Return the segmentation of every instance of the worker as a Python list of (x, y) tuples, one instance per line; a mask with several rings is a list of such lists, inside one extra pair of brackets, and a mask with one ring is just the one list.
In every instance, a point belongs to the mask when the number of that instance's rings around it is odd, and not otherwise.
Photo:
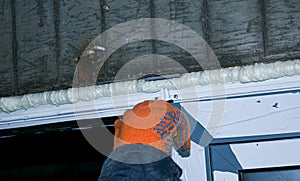
[(120, 181), (127, 180), (133, 181), (137, 180), (150, 181), (163, 181), (161, 180), (175, 181), (179, 180), (182, 173), (181, 168), (171, 159), (172, 149), (176, 150), (182, 157), (188, 157), (190, 154), (190, 126), (186, 116), (177, 108), (165, 101), (161, 100), (147, 100), (136, 105), (132, 110), (128, 110), (123, 114), (123, 118), (116, 120), (114, 124), (115, 128), (114, 147), (112, 152), (103, 164), (100, 176), (98, 181), (107, 181), (116, 180)]

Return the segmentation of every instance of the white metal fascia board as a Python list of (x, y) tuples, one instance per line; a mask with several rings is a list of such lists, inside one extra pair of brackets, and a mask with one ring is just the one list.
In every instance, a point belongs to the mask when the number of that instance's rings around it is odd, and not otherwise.
[(95, 118), (107, 117), (121, 115), (126, 110), (131, 108), (136, 104), (144, 100), (154, 99), (173, 100), (178, 103), (209, 101), (230, 99), (237, 100), (241, 99), (246, 96), (252, 96), (283, 93), (293, 91), (300, 91), (300, 75), (295, 75), (297, 76), (286, 77), (259, 82), (255, 82), (244, 84), (239, 82), (214, 85), (200, 86), (189, 87), (184, 89), (176, 90), (161, 89), (159, 92), (153, 93), (140, 93), (101, 98), (90, 101), (82, 101), (72, 104), (66, 104), (58, 106), (52, 105), (44, 105), (24, 110), (20, 110), (9, 113), (0, 112), (0, 130), (5, 129), (52, 123)]

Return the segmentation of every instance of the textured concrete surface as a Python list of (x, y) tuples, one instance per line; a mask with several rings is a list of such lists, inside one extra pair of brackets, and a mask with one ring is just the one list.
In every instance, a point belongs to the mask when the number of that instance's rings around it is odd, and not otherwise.
[(53, 5), (52, 1), (36, 0), (38, 1), (16, 1), (16, 2), (13, 8), (15, 9), (16, 31), (17, 53), (17, 66), (18, 86), (17, 93), (28, 93), (32, 91), (39, 91), (42, 86), (46, 89), (51, 89), (54, 84), (56, 84), (56, 73), (53, 71), (57, 69), (55, 58), (55, 45), (56, 39), (55, 35), (53, 11)]
[(270, 56), (278, 54), (282, 54), (286, 56), (291, 56), (295, 52), (300, 52), (300, 2), (297, 0), (266, 0), (264, 5), (265, 7), (265, 25), (266, 47), (266, 55)]
[(101, 24), (102, 18), (100, 9), (101, 5), (99, 0), (78, 1), (76, 0), (57, 0), (55, 5), (57, 9), (55, 14), (57, 21), (56, 35), (58, 39), (56, 45), (58, 52), (56, 59), (57, 59), (58, 68), (57, 72), (58, 76), (58, 85), (64, 87), (68, 87), (72, 84), (76, 66), (77, 65), (74, 61), (74, 57), (79, 57), (91, 40), (101, 33), (102, 23)]
[(209, 37), (209, 43), (214, 50), (223, 66), (230, 66), (234, 64), (239, 64), (247, 62), (253, 62), (258, 61), (263, 51), (262, 23), (261, 12), (261, 5), (258, 0), (242, 0), (238, 1), (228, 0), (213, 0), (208, 2), (208, 15)]
[[(139, 18), (161, 18), (173, 20), (189, 27), (205, 39), (213, 49), (223, 67), (247, 64), (258, 62), (282, 60), (300, 57), (300, 3), (296, 0), (184, 0), (105, 0), (91, 0), (87, 1), (71, 0), (2, 0), (0, 4), (0, 21), (1, 25), (0, 34), (0, 56), (2, 65), (0, 67), (0, 97), (68, 88), (72, 86), (73, 79), (77, 64), (74, 59), (79, 57), (91, 40), (104, 31), (120, 23)], [(107, 60), (97, 76), (98, 84), (112, 82), (121, 68), (134, 58), (148, 54), (158, 54), (167, 56), (175, 60), (189, 72), (202, 70), (201, 66), (187, 52), (176, 46), (165, 42), (148, 40), (124, 45)], [(150, 59), (148, 62), (144, 62), (139, 66), (148, 67), (158, 74), (182, 73), (182, 69), (172, 65)], [(122, 77), (122, 80), (139, 78), (147, 75), (142, 73), (133, 75), (133, 70), (127, 69), (128, 74)], [(83, 69), (93, 69), (94, 65), (90, 62), (86, 62)], [(107, 12), (102, 9), (106, 2), (112, 10)], [(90, 75), (86, 74), (81, 76), (88, 81)], [(186, 41), (191, 41), (193, 37), (186, 36)], [(209, 63), (209, 58), (202, 61)], [(153, 34), (155, 38), (157, 32)]]
[(18, 79), (16, 78), (14, 72), (14, 55), (15, 51), (13, 47), (13, 43), (12, 24), (12, 19), (11, 4), (9, 0), (2, 0), (0, 6), (0, 22), (1, 26), (0, 30), (1, 34), (0, 39), (0, 56), (1, 60), (0, 73), (0, 94), (4, 94), (8, 95), (8, 92), (12, 94), (15, 92), (15, 87), (16, 89), (17, 85), (14, 80)]

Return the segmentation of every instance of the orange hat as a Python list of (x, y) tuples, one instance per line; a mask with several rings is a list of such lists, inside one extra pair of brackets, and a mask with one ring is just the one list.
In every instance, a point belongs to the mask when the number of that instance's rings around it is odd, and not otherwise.
[(190, 148), (190, 128), (189, 123), (185, 115), (178, 109), (167, 102), (162, 100), (154, 101), (150, 100), (139, 103), (131, 110), (127, 110), (123, 116), (123, 120), (119, 119), (115, 121), (115, 132), (114, 149), (121, 146), (125, 144), (146, 144), (152, 146), (165, 152), (170, 153), (173, 145), (180, 154), (188, 156)]

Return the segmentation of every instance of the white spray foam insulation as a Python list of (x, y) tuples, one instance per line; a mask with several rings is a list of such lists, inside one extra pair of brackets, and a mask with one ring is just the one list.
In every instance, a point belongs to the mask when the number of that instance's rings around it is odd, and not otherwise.
[(289, 61), (279, 61), (272, 63), (264, 64), (266, 63), (257, 63), (253, 65), (243, 66), (239, 66), (227, 68), (188, 73), (184, 74), (179, 78), (168, 79), (155, 81), (149, 81), (139, 80), (111, 83), (112, 84), (97, 85), (88, 87), (72, 88), (65, 90), (42, 92), (44, 93), (29, 94), (21, 96), (0, 98), (0, 110), (7, 112), (11, 112), (22, 109), (26, 109), (43, 105), (56, 105), (71, 104), (80, 101), (86, 101), (93, 100), (98, 98), (137, 93), (151, 93), (160, 91), (161, 89), (176, 90), (194, 86), (199, 86), (213, 84), (220, 84), (228, 82), (239, 82), (243, 83), (256, 82), (279, 78), (287, 76), (300, 75), (300, 60), (291, 60)]

